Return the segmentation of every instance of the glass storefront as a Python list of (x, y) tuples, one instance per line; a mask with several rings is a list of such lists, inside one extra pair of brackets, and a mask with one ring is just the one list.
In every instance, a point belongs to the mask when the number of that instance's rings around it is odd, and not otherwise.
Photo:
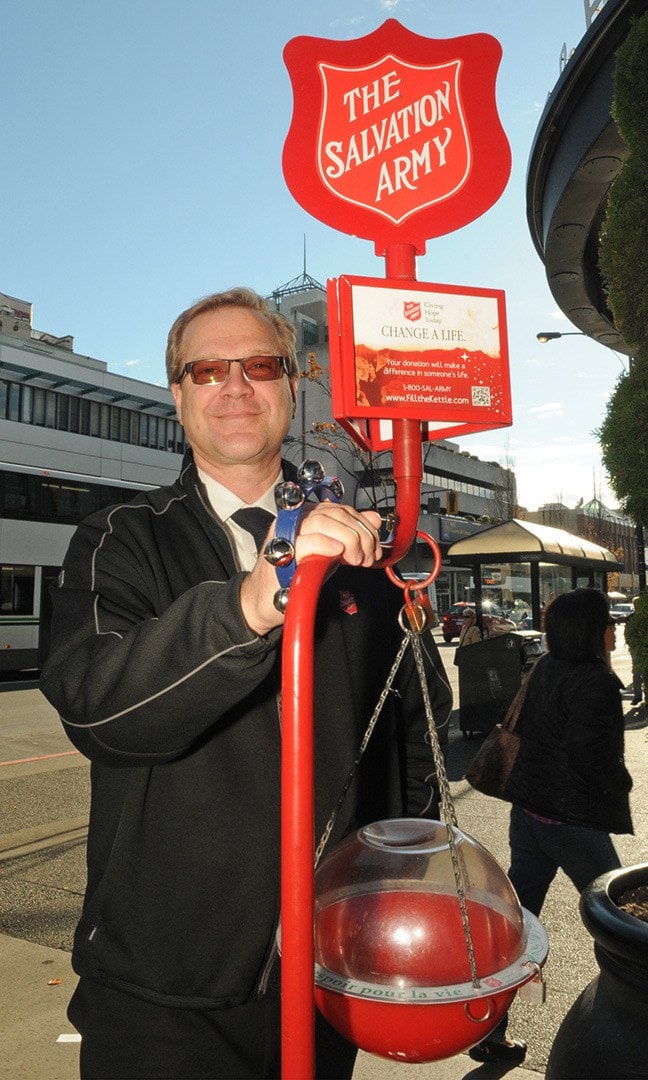
[[(531, 605), (532, 594), (531, 589), (531, 568), (528, 562), (504, 563), (493, 566), (484, 565), (481, 570), (482, 597), (490, 599), (507, 609)], [(568, 567), (552, 564), (540, 563), (539, 569), (540, 606), (544, 606), (554, 597), (571, 589), (571, 575)]]
[[(509, 563), (482, 565), (481, 570), (482, 598), (490, 600), (499, 605), (517, 621), (532, 609), (531, 563), (527, 562)], [(600, 589), (605, 589), (604, 572), (596, 570), (591, 577), (589, 570), (577, 571), (572, 582), (572, 572), (570, 566), (547, 563), (539, 563), (538, 569), (539, 604), (541, 613), (549, 602), (557, 596), (576, 587), (583, 588), (593, 586)]]

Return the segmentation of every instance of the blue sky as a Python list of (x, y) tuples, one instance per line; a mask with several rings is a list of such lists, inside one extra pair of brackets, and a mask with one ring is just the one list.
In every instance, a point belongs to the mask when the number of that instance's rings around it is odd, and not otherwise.
[(504, 51), (497, 86), (499, 112), (512, 149), (513, 166), (506, 192), (484, 216), (458, 231), (431, 241), (418, 264), (419, 280), (504, 289), (507, 296), (514, 416), (512, 428), (462, 438), (462, 448), (490, 460), (514, 462), (521, 502), (531, 509), (560, 497), (570, 505), (597, 492), (612, 505), (593, 432), (603, 418), (605, 402), (621, 369), (621, 357), (577, 335), (542, 346), (536, 340), (537, 330), (575, 330), (556, 308), (526, 225), (525, 178), (530, 149), (544, 104), (559, 75), (561, 47), (575, 48), (587, 28), (583, 0), (335, 0), (301, 4), (287, 0), (24, 0), (2, 6), (3, 58), (0, 73), (2, 112), (0, 291), (34, 303), (34, 328), (75, 338), (75, 351), (106, 361), (111, 370), (156, 383), (164, 380), (163, 357), (168, 326), (183, 307), (208, 292), (242, 283), (265, 293), (302, 273), (305, 236), (308, 272), (321, 282), (344, 273), (384, 277), (384, 261), (376, 256), (371, 242), (350, 237), (315, 220), (295, 202), (282, 176), (281, 155), (292, 112), (292, 91), (281, 53), (288, 40), (301, 35), (344, 40), (364, 36), (392, 17), (419, 35), (440, 39), (485, 31), (500, 40)]

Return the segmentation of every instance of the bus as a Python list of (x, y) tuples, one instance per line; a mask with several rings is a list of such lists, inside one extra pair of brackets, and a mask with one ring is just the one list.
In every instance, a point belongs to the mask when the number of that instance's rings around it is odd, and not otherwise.
[(151, 490), (155, 485), (127, 482), (18, 465), (0, 463), (0, 672), (39, 671), (47, 655), (51, 617), (50, 587), (57, 577), (71, 538), (79, 522), (93, 512), (106, 506), (128, 501), (139, 491)]

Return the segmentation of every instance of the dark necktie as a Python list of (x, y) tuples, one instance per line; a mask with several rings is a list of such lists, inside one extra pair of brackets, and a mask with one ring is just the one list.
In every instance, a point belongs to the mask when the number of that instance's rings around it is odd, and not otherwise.
[(260, 507), (248, 507), (239, 509), (231, 515), (231, 520), (235, 521), (240, 527), (251, 534), (255, 542), (257, 552), (260, 552), (264, 541), (274, 517), (270, 512)]

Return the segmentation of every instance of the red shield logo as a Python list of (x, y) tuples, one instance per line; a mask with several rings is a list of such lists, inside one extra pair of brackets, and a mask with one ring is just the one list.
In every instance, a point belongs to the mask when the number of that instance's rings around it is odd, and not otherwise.
[(419, 321), (422, 315), (421, 305), (419, 302), (411, 301), (404, 301), (403, 306), (403, 312), (405, 319), (412, 322)]
[(303, 37), (291, 39), (283, 53), (293, 86), (294, 111), (283, 154), (284, 177), (295, 199), (318, 219), (349, 234), (374, 240), (378, 254), (390, 244), (411, 244), (424, 253), (426, 239), (455, 231), (485, 212), (501, 195), (510, 174), (511, 152), (497, 113), (494, 87), (502, 50), (497, 40), (483, 33), (443, 40), (419, 37), (391, 19), (371, 34), (351, 42)]
[(361, 68), (342, 68), (323, 63), (318, 66), (322, 82), (323, 109), (318, 132), (317, 162), (320, 179), (334, 195), (358, 207), (364, 207), (397, 225), (424, 208), (446, 201), (460, 191), (470, 174), (471, 155), (460, 85), (461, 63), (458, 59), (443, 65), (415, 66), (388, 55), (373, 65)]

